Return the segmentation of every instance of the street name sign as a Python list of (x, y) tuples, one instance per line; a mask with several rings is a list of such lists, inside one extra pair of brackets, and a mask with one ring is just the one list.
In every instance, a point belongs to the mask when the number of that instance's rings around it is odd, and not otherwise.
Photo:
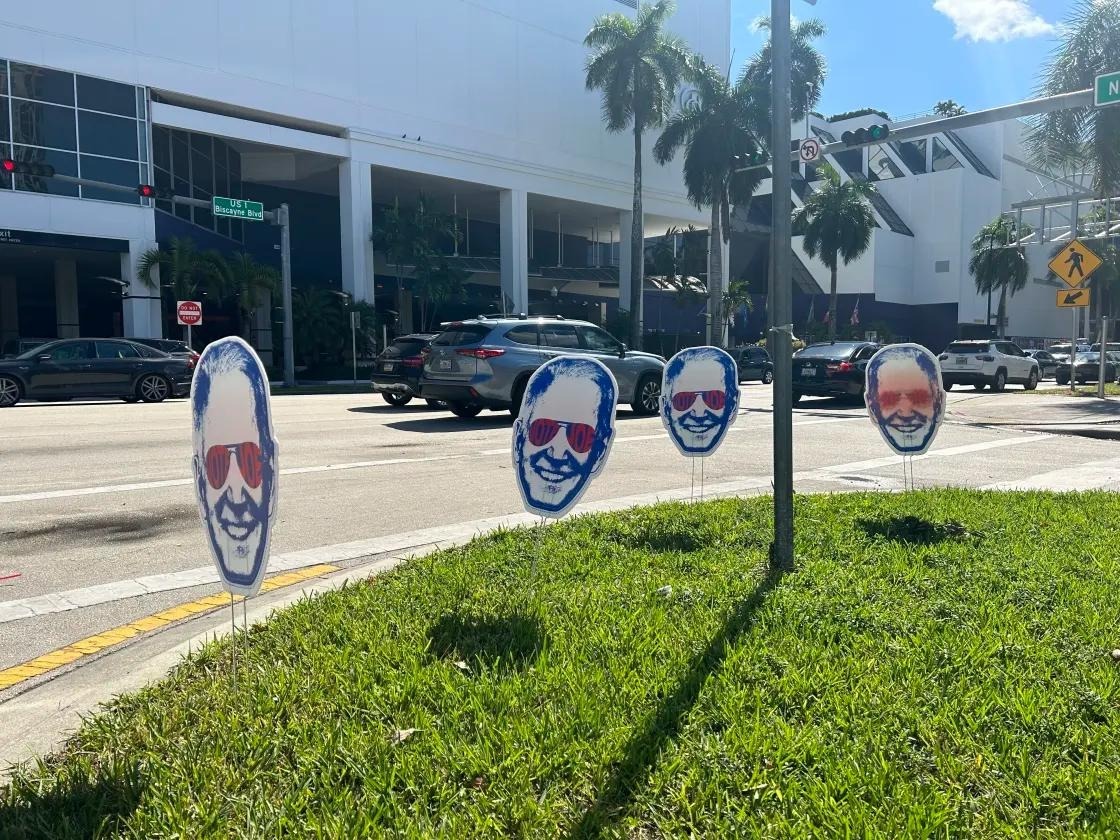
[(1074, 289), (1072, 290), (1057, 290), (1056, 297), (1056, 304), (1058, 308), (1073, 308), (1086, 307), (1090, 305), (1091, 289)]
[(821, 155), (821, 148), (820, 141), (814, 138), (807, 138), (800, 144), (800, 157), (803, 163), (811, 163), (819, 159)]
[(194, 326), (202, 323), (202, 314), (201, 303), (197, 301), (178, 301), (176, 311), (178, 324), (186, 326)]
[(264, 221), (264, 208), (263, 203), (249, 200), (228, 197), (214, 196), (212, 200), (212, 213), (216, 216), (255, 221)]
[(1097, 76), (1095, 82), (1095, 96), (1094, 101), (1095, 107), (1101, 107), (1120, 104), (1120, 71)]
[(1049, 269), (1070, 287), (1077, 288), (1095, 272), (1102, 264), (1101, 259), (1091, 250), (1078, 240), (1074, 239), (1057, 254), (1048, 264)]

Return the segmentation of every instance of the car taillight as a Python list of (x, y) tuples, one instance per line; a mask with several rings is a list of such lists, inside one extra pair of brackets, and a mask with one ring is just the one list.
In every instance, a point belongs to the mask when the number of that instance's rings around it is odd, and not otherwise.
[(460, 355), (477, 359), (484, 360), (503, 355), (505, 350), (501, 349), (483, 348), (478, 348), (474, 349), (460, 349), (455, 352)]
[(412, 357), (407, 357), (401, 360), (404, 367), (413, 368), (420, 368), (424, 359), (420, 356), (416, 356)]
[(195, 367), (197, 361), (197, 357), (192, 355), (192, 356), (188, 357), (188, 370), (193, 370)]
[(981, 355), (977, 357), (980, 361), (990, 362), (995, 360), (993, 355)]
[(937, 358), (942, 361), (946, 360), (949, 358), (948, 354), (942, 354)]
[(850, 362), (842, 361), (844, 362), (827, 364), (825, 369), (830, 373), (846, 373), (851, 371), (855, 368)]

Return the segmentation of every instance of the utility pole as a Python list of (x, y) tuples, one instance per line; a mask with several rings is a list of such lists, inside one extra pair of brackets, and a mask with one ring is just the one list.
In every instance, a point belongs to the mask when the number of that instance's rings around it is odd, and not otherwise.
[(771, 549), (771, 567), (778, 569), (792, 569), (794, 557), (792, 434), (792, 255), (791, 218), (792, 213), (790, 156), (791, 146), (791, 41), (790, 0), (771, 0), (772, 102), (772, 299), (770, 303), (772, 322), (768, 340), (774, 364), (773, 413), (774, 537)]
[(294, 366), (294, 349), (291, 270), (289, 206), (283, 202), (275, 213), (275, 223), (281, 227), (282, 296), (284, 312), (283, 337), (284, 359), (284, 381), (286, 387), (295, 387)]

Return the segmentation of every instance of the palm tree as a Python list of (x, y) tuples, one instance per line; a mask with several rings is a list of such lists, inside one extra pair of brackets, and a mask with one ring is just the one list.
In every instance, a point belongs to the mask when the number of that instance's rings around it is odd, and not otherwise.
[(966, 109), (951, 99), (940, 101), (934, 106), (934, 113), (943, 117), (948, 117), (959, 116), (967, 113)]
[(693, 282), (694, 274), (699, 273), (703, 255), (698, 253), (693, 243), (698, 239), (695, 228), (690, 224), (686, 230), (673, 226), (667, 229), (666, 233), (655, 241), (651, 255), (650, 272), (671, 288), (674, 294), (674, 304), (678, 312), (674, 350), (681, 350), (681, 333), (684, 311), (692, 307), (698, 307), (706, 298), (695, 289)]
[(242, 336), (248, 338), (252, 318), (257, 309), (265, 303), (269, 296), (280, 287), (280, 273), (273, 267), (257, 262), (253, 256), (244, 252), (237, 252), (230, 258), (216, 261), (217, 275), (216, 290), (221, 299), (236, 298)]
[(403, 265), (411, 260), (413, 249), (413, 235), (409, 217), (401, 212), (398, 206), (383, 209), (379, 220), (375, 222), (371, 238), (374, 250), (383, 253), (387, 262), (396, 268), (397, 294), (396, 307), (399, 313), (403, 302)]
[(971, 242), (972, 255), (969, 262), (969, 272), (973, 276), (978, 294), (990, 294), (999, 289), (998, 315), (999, 333), (1001, 338), (1005, 337), (1006, 303), (1009, 291), (1012, 296), (1025, 287), (1029, 273), (1028, 261), (1022, 249), (1002, 247), (1019, 237), (1029, 235), (1029, 229), (1016, 232), (1013, 222), (1001, 216), (984, 226)]
[[(815, 46), (813, 41), (824, 36), (828, 30), (819, 19), (809, 19), (795, 23), (791, 30), (791, 116), (795, 121), (802, 119), (819, 101), (824, 81), (827, 75), (827, 63), (823, 55)], [(772, 64), (770, 39), (745, 67), (742, 78), (748, 81), (752, 87), (754, 98), (762, 104), (765, 114), (770, 114)], [(772, 25), (768, 17), (762, 17), (755, 24), (758, 29), (769, 31)], [(769, 137), (769, 120), (760, 136)]]
[(679, 39), (664, 32), (663, 25), (674, 9), (673, 0), (659, 0), (653, 5), (639, 5), (635, 20), (618, 12), (597, 17), (584, 41), (585, 46), (594, 51), (586, 63), (586, 89), (602, 91), (602, 109), (608, 132), (621, 132), (629, 128), (633, 131), (634, 153), (633, 217), (631, 236), (631, 266), (629, 312), (630, 345), (640, 349), (644, 243), (644, 227), (642, 197), (642, 137), (645, 130), (660, 126), (669, 112), (687, 56), (687, 50)]
[[(1086, 107), (1062, 110), (1036, 117), (1027, 138), (1028, 147), (1036, 162), (1046, 167), (1064, 169), (1085, 166), (1092, 172), (1094, 188), (1100, 198), (1106, 198), (1120, 189), (1120, 109)], [(1075, 0), (1072, 14), (1064, 26), (1062, 38), (1042, 76), (1039, 93), (1048, 96), (1094, 87), (1096, 76), (1115, 69), (1116, 56), (1120, 53), (1120, 0)]]
[(344, 317), (345, 313), (338, 297), (329, 290), (321, 287), (294, 290), (292, 297), (293, 323), (293, 341), (297, 358), (307, 365), (314, 365), (328, 356), (335, 357), (343, 346), (346, 330)]
[(793, 221), (794, 231), (804, 236), (804, 249), (811, 258), (819, 257), (830, 270), (829, 326), (829, 341), (835, 340), (837, 325), (837, 276), (840, 257), (846, 265), (860, 257), (869, 247), (876, 221), (868, 200), (875, 188), (865, 181), (850, 180), (842, 182), (838, 173), (827, 167), (824, 183), (795, 211)]
[[(173, 300), (190, 300), (195, 297), (200, 285), (221, 283), (220, 255), (213, 251), (203, 252), (198, 250), (193, 239), (182, 237), (172, 237), (166, 251), (158, 247), (150, 249), (142, 254), (138, 263), (138, 277), (142, 283), (150, 288), (156, 288), (157, 280), (154, 275), (157, 269), (164, 288), (169, 290)], [(162, 298), (167, 302), (167, 295), (161, 293)]]
[(734, 86), (716, 69), (697, 56), (691, 56), (687, 65), (687, 77), (698, 88), (698, 105), (672, 115), (654, 148), (655, 159), (662, 164), (668, 163), (681, 147), (685, 146), (683, 173), (687, 196), (699, 208), (707, 204), (711, 209), (709, 249), (708, 294), (712, 344), (723, 345), (723, 287), (722, 244), (730, 240), (730, 214), (732, 205), (748, 203), (766, 174), (762, 168), (743, 169), (740, 159), (758, 151), (760, 146), (756, 133), (764, 120), (747, 75)]

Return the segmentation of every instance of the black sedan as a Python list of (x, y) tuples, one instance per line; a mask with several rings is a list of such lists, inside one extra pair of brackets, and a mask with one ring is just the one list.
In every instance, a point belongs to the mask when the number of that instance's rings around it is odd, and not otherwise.
[[(1100, 353), (1078, 353), (1076, 357), (1075, 378), (1076, 383), (1097, 382), (1100, 374)], [(1068, 385), (1070, 381), (1070, 366), (1068, 360), (1058, 364), (1055, 373), (1055, 380), (1058, 385)], [(1104, 382), (1113, 382), (1117, 380), (1118, 365), (1106, 357)]]
[(1059, 363), (1059, 359), (1047, 351), (1038, 349), (1026, 350), (1027, 355), (1035, 359), (1039, 365), (1039, 378), (1043, 379), (1053, 375)]
[(752, 381), (760, 381), (764, 384), (769, 384), (773, 382), (773, 363), (766, 349), (758, 346), (747, 346), (734, 350), (738, 371), (739, 382)]
[(170, 396), (184, 395), (189, 392), (194, 368), (193, 360), (171, 357), (159, 351), (121, 339), (65, 339), (47, 343), (12, 359), (0, 361), (0, 407), (13, 406), (22, 399), (49, 401), (76, 398), (120, 398), (128, 402), (160, 402)]
[(842, 398), (862, 402), (864, 393), (866, 368), (867, 363), (880, 348), (879, 344), (863, 341), (838, 341), (811, 344), (793, 355), (792, 388), (793, 402), (795, 406), (804, 395)]
[[(403, 406), (420, 396), (419, 383), (422, 371), (423, 359), (422, 353), (427, 350), (435, 334), (419, 333), (398, 337), (375, 359), (371, 376), (371, 385), (374, 392), (380, 393), (385, 401), (393, 406)], [(440, 407), (445, 404), (429, 399), (428, 404), (433, 407)]]

